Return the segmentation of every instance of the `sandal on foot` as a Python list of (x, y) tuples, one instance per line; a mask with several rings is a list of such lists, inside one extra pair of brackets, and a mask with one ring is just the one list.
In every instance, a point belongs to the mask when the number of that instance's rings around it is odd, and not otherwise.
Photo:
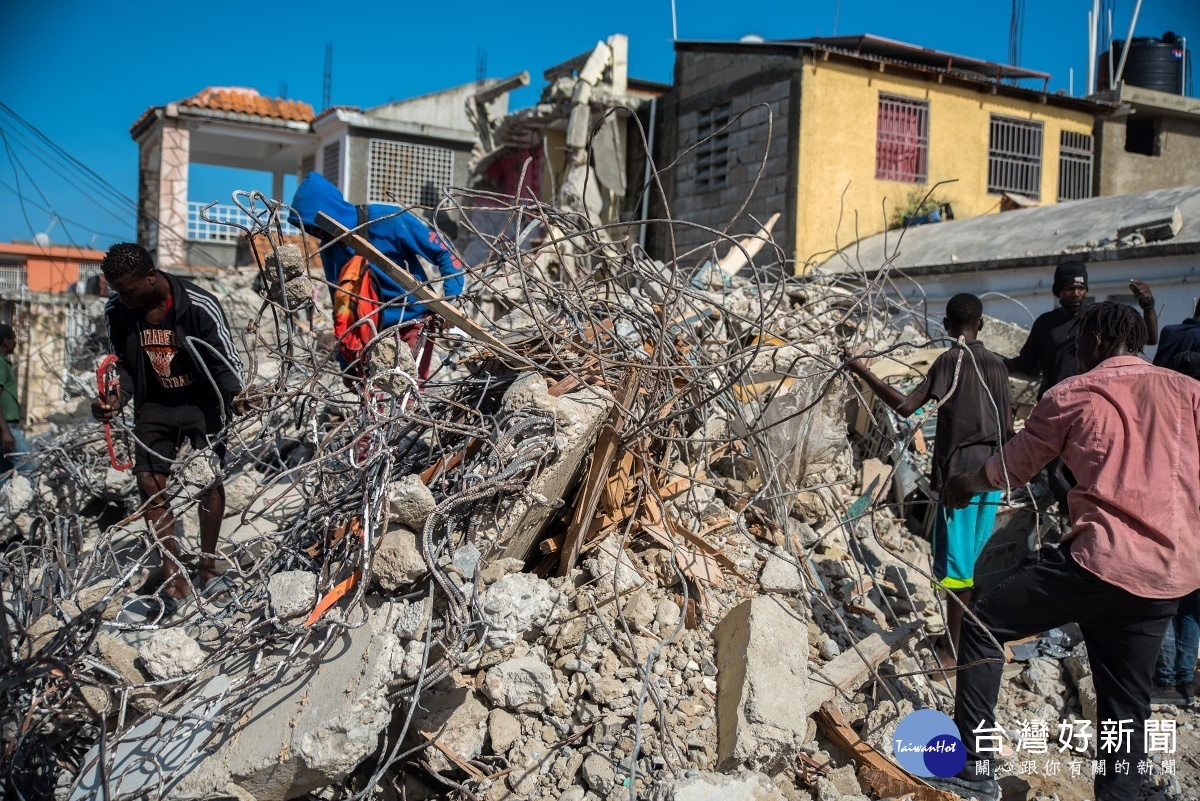
[(232, 579), (225, 572), (214, 576), (205, 581), (198, 581), (196, 585), (201, 597), (206, 601), (222, 609), (234, 601), (236, 587)]

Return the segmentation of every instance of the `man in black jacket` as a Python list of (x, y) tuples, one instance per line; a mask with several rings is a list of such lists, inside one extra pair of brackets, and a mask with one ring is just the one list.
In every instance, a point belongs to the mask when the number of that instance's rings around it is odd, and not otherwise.
[[(191, 588), (178, 560), (180, 549), (174, 535), (174, 518), (166, 499), (167, 478), (185, 438), (196, 448), (210, 446), (222, 464), (226, 453), (221, 431), (234, 414), (245, 412), (242, 390), (242, 364), (223, 310), (214, 296), (190, 282), (157, 270), (149, 253), (138, 244), (124, 243), (113, 246), (102, 261), (102, 272), (116, 296), (108, 301), (105, 317), (111, 352), (118, 357), (119, 392), (93, 402), (93, 417), (105, 423), (132, 398), (134, 405), (135, 473), (147, 524), (163, 548), (164, 583), (159, 593), (165, 615), (172, 615)], [(224, 485), (217, 479), (198, 506), (202, 555), (198, 565), (197, 586), (203, 595), (220, 601), (233, 588), (216, 567), (215, 556), (225, 504)]]

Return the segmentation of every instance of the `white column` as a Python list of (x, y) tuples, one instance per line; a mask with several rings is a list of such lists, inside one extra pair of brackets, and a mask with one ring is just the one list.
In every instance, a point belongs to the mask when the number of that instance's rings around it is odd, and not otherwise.
[(284, 193), (284, 173), (277, 172), (273, 172), (271, 198), (277, 201), (284, 201), (283, 195)]

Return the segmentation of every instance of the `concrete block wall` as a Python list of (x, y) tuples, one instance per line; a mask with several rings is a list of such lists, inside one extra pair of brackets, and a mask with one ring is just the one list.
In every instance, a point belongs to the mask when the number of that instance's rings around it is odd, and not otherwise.
[[(729, 159), (726, 183), (721, 187), (701, 191), (695, 184), (696, 164), (695, 152), (682, 157), (672, 174), (673, 217), (722, 231), (753, 190), (753, 195), (742, 217), (729, 229), (732, 234), (747, 234), (758, 228), (749, 215), (763, 221), (777, 211), (790, 220), (789, 184), (789, 135), (794, 87), (798, 85), (795, 59), (784, 56), (681, 52), (677, 54), (675, 107), (670, 121), (676, 154), (683, 152), (698, 142), (697, 120), (700, 114), (724, 103), (730, 103), (730, 119), (737, 118), (728, 130)], [(712, 240), (711, 234), (691, 227), (678, 227), (674, 236), (679, 253)], [(778, 225), (774, 235), (787, 254), (791, 254), (786, 225)], [(699, 253), (688, 261), (700, 260)]]
[[(1101, 196), (1135, 193), (1178, 186), (1200, 185), (1200, 122), (1162, 115), (1158, 121), (1160, 151), (1158, 155), (1145, 155), (1125, 151), (1127, 117), (1117, 117), (1101, 120), (1097, 122), (1095, 143), (1096, 195)], [(1144, 116), (1153, 116), (1153, 111), (1144, 111)]]

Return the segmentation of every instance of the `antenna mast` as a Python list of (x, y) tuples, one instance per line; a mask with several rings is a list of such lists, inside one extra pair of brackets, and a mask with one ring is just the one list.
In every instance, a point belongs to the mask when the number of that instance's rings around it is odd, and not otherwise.
[(331, 105), (332, 83), (332, 58), (333, 48), (331, 42), (326, 42), (325, 55), (322, 96), (322, 110), (328, 109)]

